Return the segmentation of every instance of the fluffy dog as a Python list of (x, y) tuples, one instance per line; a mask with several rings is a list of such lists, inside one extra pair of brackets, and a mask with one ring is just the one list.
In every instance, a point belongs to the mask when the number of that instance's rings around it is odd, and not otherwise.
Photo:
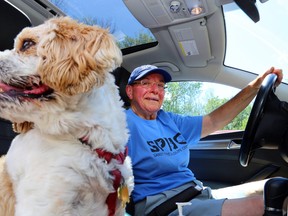
[(96, 26), (88, 26), (77, 22), (67, 17), (59, 17), (51, 19), (39, 26), (23, 29), (16, 38), (14, 48), (0, 53), (0, 116), (14, 123), (14, 129), (20, 133), (13, 141), (5, 159), (1, 159), (0, 215), (19, 215), (24, 216), (39, 215), (43, 216), (72, 215), (80, 215), (84, 216), (95, 215), (125, 215), (124, 206), (133, 187), (133, 178), (130, 159), (125, 152), (125, 146), (129, 136), (126, 124), (126, 118), (114, 78), (111, 72), (122, 63), (122, 54), (110, 33), (106, 30)]

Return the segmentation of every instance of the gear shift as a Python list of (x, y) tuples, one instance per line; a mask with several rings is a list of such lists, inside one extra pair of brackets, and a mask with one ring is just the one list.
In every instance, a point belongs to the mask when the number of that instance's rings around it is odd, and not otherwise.
[(288, 195), (288, 179), (280, 177), (276, 177), (271, 179), (267, 181), (264, 187), (264, 199), (265, 209), (264, 216), (283, 216), (283, 203), (286, 198)]

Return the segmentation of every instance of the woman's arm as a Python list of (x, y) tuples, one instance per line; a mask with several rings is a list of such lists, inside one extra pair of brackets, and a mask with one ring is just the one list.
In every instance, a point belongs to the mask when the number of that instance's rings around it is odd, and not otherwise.
[(277, 79), (276, 83), (277, 87), (281, 82), (283, 78), (283, 74), (281, 69), (276, 69), (272, 67), (264, 73), (252, 81), (236, 95), (231, 99), (227, 102), (208, 114), (203, 117), (203, 121), (201, 137), (204, 137), (217, 130), (221, 129), (233, 120), (240, 112), (246, 108), (256, 95), (261, 86), (264, 79), (267, 75), (273, 73), (277, 75)]

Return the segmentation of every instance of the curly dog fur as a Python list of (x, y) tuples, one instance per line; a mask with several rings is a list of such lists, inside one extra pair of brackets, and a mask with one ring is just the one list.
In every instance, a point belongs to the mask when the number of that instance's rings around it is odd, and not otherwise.
[(97, 26), (90, 26), (79, 23), (67, 17), (53, 18), (38, 26), (24, 28), (15, 39), (14, 49), (0, 52), (0, 117), (4, 118), (13, 122), (14, 130), (19, 133), (13, 141), (7, 155), (1, 158), (0, 189), (0, 215), (19, 215), (24, 216), (39, 215), (43, 216), (72, 215), (124, 215), (125, 209), (126, 195), (131, 193), (134, 186), (130, 159), (125, 153), (125, 148), (129, 135), (127, 128), (125, 115), (114, 78), (111, 72), (122, 64), (122, 55), (112, 35), (107, 30)]

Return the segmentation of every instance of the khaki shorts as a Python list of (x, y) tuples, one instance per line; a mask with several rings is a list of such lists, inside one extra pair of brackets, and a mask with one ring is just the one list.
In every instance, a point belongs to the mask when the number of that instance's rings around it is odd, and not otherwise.
[[(220, 216), (221, 214), (223, 202), (227, 199), (214, 199), (211, 194), (211, 189), (208, 187), (204, 187), (200, 195), (195, 198), (191, 200), (192, 205), (183, 206), (182, 209), (183, 215), (187, 216), (191, 215), (196, 216), (203, 216), (201, 215), (210, 216)], [(149, 196), (145, 199), (139, 202), (135, 206), (135, 215), (146, 215), (150, 212), (156, 207), (166, 200), (179, 193), (192, 185), (191, 183), (187, 183), (177, 188), (171, 190), (165, 191), (159, 194), (153, 196)], [(178, 216), (179, 214), (178, 209), (169, 214), (169, 216)], [(202, 183), (199, 181), (193, 181), (199, 186), (203, 187)]]

